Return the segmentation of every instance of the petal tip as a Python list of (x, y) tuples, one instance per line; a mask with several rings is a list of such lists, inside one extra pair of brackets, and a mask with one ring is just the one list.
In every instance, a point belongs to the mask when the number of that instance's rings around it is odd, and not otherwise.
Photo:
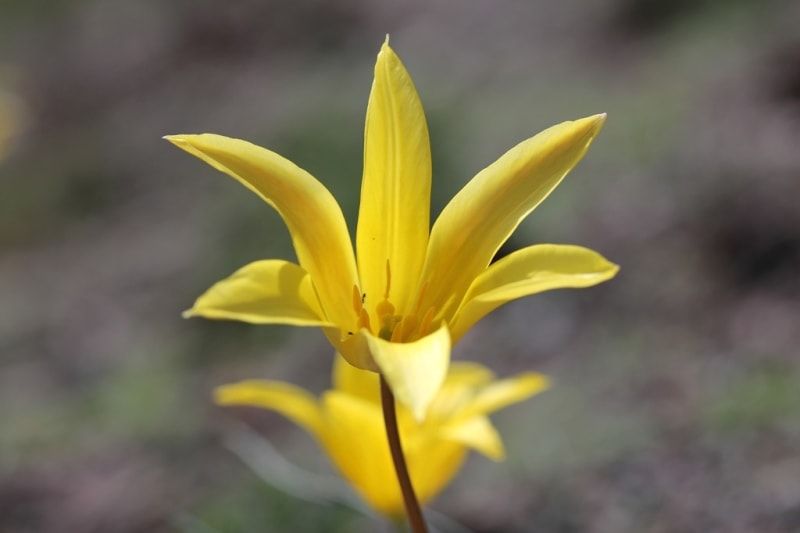
[(534, 372), (527, 372), (517, 376), (517, 384), (522, 397), (517, 401), (522, 401), (546, 391), (553, 387), (553, 381), (551, 377)]
[(227, 406), (233, 404), (231, 392), (231, 385), (223, 385), (215, 388), (212, 393), (213, 402), (218, 405), (223, 406)]
[(497, 444), (497, 448), (493, 450), (487, 450), (488, 453), (486, 455), (489, 459), (495, 462), (501, 462), (505, 461), (506, 457), (506, 453), (505, 448), (501, 440)]
[(543, 392), (552, 388), (554, 384), (553, 379), (549, 376), (543, 375), (539, 375), (539, 382), (538, 384), (539, 388), (538, 392)]
[(603, 259), (605, 263), (602, 269), (597, 273), (602, 276), (604, 281), (612, 279), (617, 275), (620, 270), (620, 265), (614, 263), (604, 258)]
[(419, 340), (408, 343), (393, 343), (371, 335), (364, 336), (374, 360), (392, 390), (397, 401), (409, 409), (417, 421), (424, 421), (428, 408), (441, 388), (447, 374), (450, 358), (451, 341), (448, 326), (444, 325), (436, 331)]
[(390, 44), (389, 34), (387, 33), (384, 41), (380, 49), (378, 56), (378, 60), (386, 56), (390, 56), (391, 57), (396, 55)]
[(607, 113), (599, 113), (586, 118), (585, 120), (590, 123), (588, 124), (593, 133), (596, 134), (603, 126), (605, 122), (607, 117)]
[(181, 134), (174, 134), (170, 135), (166, 135), (161, 138), (175, 145), (180, 147), (185, 146), (189, 144), (188, 140), (185, 138), (188, 136)]

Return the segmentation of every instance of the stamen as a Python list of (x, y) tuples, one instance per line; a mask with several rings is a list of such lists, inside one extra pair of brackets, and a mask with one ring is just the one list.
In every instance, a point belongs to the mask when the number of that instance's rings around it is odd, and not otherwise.
[(400, 342), (402, 337), (402, 319), (401, 322), (396, 325), (392, 331), (390, 342)]
[(391, 271), (389, 259), (387, 259), (386, 262), (386, 288), (384, 296), (384, 298), (388, 300), (390, 292), (391, 282)]
[(425, 281), (418, 294), (415, 304), (413, 312), (414, 316), (418, 314), (423, 300), (427, 292), (429, 285), (429, 281)]
[(401, 341), (409, 339), (416, 327), (418, 323), (417, 317), (414, 315), (408, 315), (403, 317), (396, 327), (393, 333), (392, 338), (393, 341)]
[(378, 316), (383, 320), (387, 316), (393, 316), (395, 312), (395, 308), (393, 304), (384, 298), (376, 307), (376, 311)]
[(359, 328), (365, 328), (370, 331), (372, 331), (370, 323), (369, 315), (366, 310), (362, 308), (359, 314), (359, 320), (358, 322)]
[(423, 317), (418, 330), (420, 337), (424, 337), (428, 332), (432, 324), (435, 313), (434, 307), (430, 306)]
[(354, 284), (352, 292), (352, 304), (357, 316), (360, 315), (363, 308), (362, 299), (362, 295), (357, 285)]

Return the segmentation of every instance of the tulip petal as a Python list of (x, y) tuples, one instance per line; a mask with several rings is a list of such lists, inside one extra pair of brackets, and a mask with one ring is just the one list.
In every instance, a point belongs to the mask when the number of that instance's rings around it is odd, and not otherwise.
[(458, 361), (451, 363), (443, 385), (429, 407), (425, 422), (425, 426), (434, 426), (448, 421), (458, 414), (461, 409), (470, 402), (476, 391), (480, 386), (490, 382), (494, 376), (489, 369), (479, 364)]
[(403, 511), (403, 501), (397, 482), (385, 433), (382, 412), (380, 406), (339, 391), (327, 391), (323, 396), (321, 401), (327, 429), (321, 442), (333, 462), (348, 481), (372, 507), (385, 514), (392, 516), (400, 516)]
[(467, 448), (459, 442), (442, 438), (424, 438), (417, 434), (408, 435), (404, 433), (401, 437), (404, 441), (404, 451), (412, 484), (421, 504), (424, 505), (431, 500), (449, 484), (459, 471), (467, 455)]
[(397, 401), (410, 409), (416, 421), (422, 421), (425, 417), (427, 409), (439, 391), (445, 379), (449, 365), (451, 344), (449, 331), (446, 325), (443, 325), (434, 332), (416, 341), (408, 343), (389, 342), (367, 333), (365, 336), (374, 360), (390, 386)]
[(493, 372), (488, 368), (478, 363), (462, 361), (451, 362), (445, 382), (445, 387), (474, 387), (490, 381), (494, 378)]
[(373, 403), (380, 403), (380, 394), (379, 373), (360, 369), (345, 360), (341, 355), (337, 354), (335, 358), (333, 374), (333, 383), (334, 389)]
[(549, 388), (550, 382), (548, 377), (538, 373), (528, 372), (509, 378), (493, 382), (479, 390), (472, 399), (458, 414), (458, 419), (467, 419), (482, 416), (522, 401)]
[(329, 322), (325, 320), (309, 275), (298, 265), (280, 260), (264, 260), (251, 263), (238, 270), (229, 277), (216, 283), (196, 300), (192, 308), (184, 313), (185, 317), (201, 316), (206, 318), (236, 320), (258, 324), (278, 323), (299, 326), (330, 326)]
[(225, 406), (247, 406), (273, 410), (281, 414), (305, 429), (317, 439), (323, 438), (324, 432), (324, 427), (322, 415), (316, 398), (305, 390), (290, 384), (276, 381), (249, 380), (217, 387), (214, 392), (214, 399), (217, 404)]
[(605, 115), (598, 115), (556, 125), (517, 145), (475, 176), (446, 206), (432, 228), (422, 279), (427, 288), (421, 308), (436, 307), (439, 318), (450, 319), (472, 281), (486, 268), (497, 251), (526, 216), (544, 200), (583, 156), (605, 120)]
[(368, 303), (377, 304), (382, 300), (387, 289), (387, 260), (391, 269), (391, 300), (399, 314), (404, 314), (419, 278), (428, 239), (430, 210), (431, 160), (429, 137), (424, 112), (412, 80), (399, 58), (389, 46), (387, 38), (378, 56), (375, 68), (375, 76), (368, 104), (365, 132), (364, 168), (356, 239), (361, 288), (366, 295)]
[(493, 264), (475, 279), (466, 294), (450, 325), (453, 339), (457, 340), (479, 320), (498, 307), (512, 300), (544, 291), (565, 288), (580, 288), (592, 286), (614, 277), (619, 268), (596, 252), (580, 246), (543, 244), (531, 246), (514, 252)]
[(311, 275), (327, 319), (345, 329), (350, 328), (356, 321), (351, 305), (352, 288), (358, 281), (352, 246), (341, 209), (329, 191), (311, 175), (286, 159), (273, 152), (245, 141), (212, 134), (167, 136), (167, 140), (219, 170), (236, 179), (276, 209), (285, 221), (291, 234), (299, 263)]
[(469, 447), (496, 461), (504, 458), (505, 452), (502, 440), (496, 429), (491, 423), (487, 417), (480, 416), (461, 420), (457, 423), (453, 423), (443, 427), (440, 432), (440, 437)]
[(354, 332), (348, 330), (343, 338), (339, 327), (329, 327), (323, 329), (324, 334), (331, 344), (336, 348), (337, 352), (350, 364), (359, 369), (375, 372), (379, 371), (371, 355), (368, 344), (365, 337), (370, 334), (364, 329)]
[[(345, 477), (371, 506), (387, 516), (400, 517), (404, 516), (404, 507), (387, 441), (381, 407), (377, 404), (337, 391), (329, 391), (323, 396), (322, 403), (328, 429), (323, 444), (330, 457)], [(405, 424), (401, 419), (400, 428), (402, 445), (413, 487), (421, 504), (426, 504), (448, 484), (457, 473), (466, 456), (466, 448), (456, 438), (444, 439), (407, 419)]]

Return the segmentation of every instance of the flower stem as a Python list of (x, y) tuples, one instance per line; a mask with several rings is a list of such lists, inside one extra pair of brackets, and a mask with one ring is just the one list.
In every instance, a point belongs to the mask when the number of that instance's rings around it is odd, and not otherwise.
[(380, 380), (381, 398), (386, 432), (395, 469), (402, 494), (410, 526), (413, 533), (427, 533), (428, 529), (425, 523), (420, 506), (413, 489), (402, 449), (397, 420), (394, 396), (383, 375), (381, 375)]

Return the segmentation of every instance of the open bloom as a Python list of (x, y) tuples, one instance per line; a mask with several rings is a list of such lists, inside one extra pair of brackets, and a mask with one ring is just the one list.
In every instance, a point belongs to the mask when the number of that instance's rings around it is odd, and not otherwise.
[(273, 152), (241, 140), (210, 134), (168, 136), (169, 141), (239, 181), (279, 211), (290, 231), (299, 264), (282, 260), (255, 261), (208, 289), (187, 312), (187, 316), (321, 327), (337, 351), (358, 368), (382, 372), (397, 399), (421, 420), (447, 375), (451, 348), (481, 317), (508, 301), (549, 289), (590, 286), (613, 277), (618, 268), (595, 252), (578, 246), (544, 245), (525, 247), (490, 265), (496, 252), (530, 211), (549, 194), (582, 157), (606, 118), (602, 114), (556, 125), (514, 147), (474, 177), (446, 206), (431, 229), (429, 222), (431, 173), (431, 156), (425, 116), (413, 82), (387, 41), (378, 55), (366, 117), (364, 167), (354, 255), (343, 213), (330, 192), (307, 172)]
[[(275, 410), (307, 430), (319, 443), (342, 474), (371, 507), (388, 516), (402, 516), (404, 512), (403, 499), (397, 483), (385, 433), (377, 373), (356, 369), (338, 356), (334, 367), (333, 390), (325, 391), (319, 400), (306, 391), (288, 383), (269, 381), (247, 381), (218, 387), (215, 398), (219, 404), (251, 406)], [(442, 386), (433, 399), (424, 422), (417, 422), (406, 408), (398, 407), (398, 423), (410, 476), (420, 502), (424, 505), (445, 488), (459, 470), (469, 449), (473, 449), (497, 461), (504, 457), (503, 441), (486, 415), (492, 412), (525, 399), (547, 388), (549, 380), (540, 374), (526, 373), (505, 380), (495, 380), (489, 369), (477, 364), (457, 362), (452, 364)]]

